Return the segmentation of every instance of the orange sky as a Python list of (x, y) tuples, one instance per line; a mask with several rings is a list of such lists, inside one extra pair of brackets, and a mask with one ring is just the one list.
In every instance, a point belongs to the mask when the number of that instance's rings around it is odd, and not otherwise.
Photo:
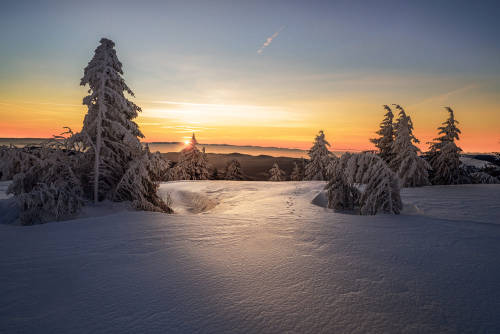
[[(308, 149), (318, 130), (323, 129), (334, 149), (346, 149), (361, 150), (373, 148), (368, 139), (373, 136), (384, 113), (382, 103), (403, 102), (401, 97), (391, 101), (388, 93), (381, 93), (381, 97), (367, 91), (352, 91), (330, 97), (320, 94), (298, 100), (271, 100), (244, 99), (236, 92), (227, 92), (218, 98), (202, 101), (185, 97), (162, 99), (160, 95), (146, 99), (136, 92), (137, 99), (132, 99), (144, 109), (137, 121), (146, 137), (144, 141), (182, 141), (196, 131), (198, 140), (203, 143), (224, 143), (238, 145), (253, 145)], [(415, 133), (422, 143), (421, 148), (426, 149), (426, 142), (433, 139), (437, 133), (436, 129), (448, 116), (443, 106), (450, 105), (454, 108), (462, 133), (459, 144), (465, 152), (483, 152), (500, 151), (500, 109), (497, 100), (485, 94), (476, 85), (421, 99), (415, 103), (403, 105), (414, 121)], [(49, 137), (60, 132), (63, 126), (69, 126), (75, 130), (80, 129), (87, 108), (79, 103), (86, 91), (83, 87), (61, 85), (39, 87), (26, 84), (22, 90), (15, 86), (5, 93), (0, 93), (0, 137)]]

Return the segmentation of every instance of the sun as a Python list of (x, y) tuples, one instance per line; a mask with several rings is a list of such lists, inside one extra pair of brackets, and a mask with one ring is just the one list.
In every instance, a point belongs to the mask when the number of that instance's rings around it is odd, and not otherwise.
[(184, 143), (185, 145), (189, 145), (190, 141), (189, 140), (185, 140)]

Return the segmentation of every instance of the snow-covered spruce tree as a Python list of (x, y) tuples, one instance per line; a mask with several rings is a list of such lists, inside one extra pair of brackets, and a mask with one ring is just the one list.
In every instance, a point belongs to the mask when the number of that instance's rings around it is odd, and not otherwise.
[(459, 140), (459, 135), (461, 132), (456, 125), (460, 123), (454, 119), (454, 111), (449, 107), (445, 107), (449, 113), (449, 118), (444, 122), (442, 126), (438, 128), (440, 137), (434, 139), (434, 142), (430, 143), (430, 149), (428, 154), (433, 171), (431, 181), (434, 184), (446, 185), (449, 184), (458, 184), (462, 183), (460, 169), (460, 156), (461, 148), (455, 144), (455, 140)]
[(297, 163), (298, 162), (294, 162), (294, 167), (290, 176), (290, 180), (293, 181), (302, 181), (303, 179), (302, 171)]
[(401, 186), (406, 187), (413, 187), (429, 185), (428, 172), (431, 168), (428, 162), (419, 156), (420, 149), (413, 144), (419, 142), (413, 134), (413, 124), (410, 116), (406, 114), (403, 108), (398, 105), (396, 107), (399, 111), (399, 116), (394, 127), (395, 138), (392, 144), (392, 151), (389, 157), (391, 158), (389, 165), (393, 171), (397, 174), (401, 181)]
[(348, 181), (346, 173), (347, 163), (353, 156), (349, 153), (345, 153), (335, 164), (335, 168), (333, 169), (331, 178), (326, 187), (328, 202), (328, 207), (337, 211), (348, 210), (354, 210), (359, 204), (360, 192), (354, 185), (354, 184)]
[(269, 181), (284, 181), (285, 179), (285, 172), (279, 168), (279, 166), (277, 162), (274, 162), (274, 163), (272, 167), (269, 171), (270, 176)]
[(331, 154), (327, 147), (331, 146), (325, 139), (324, 131), (320, 130), (314, 141), (313, 145), (309, 151), (308, 154), (310, 158), (305, 168), (304, 177), (305, 180), (326, 180), (328, 176), (327, 175), (327, 171), (326, 169), (330, 161)]
[(192, 138), (188, 144), (181, 152), (179, 157), (179, 161), (175, 167), (177, 179), (182, 180), (206, 180), (209, 178), (208, 163), (208, 159), (206, 154), (204, 151), (200, 151), (197, 146), (198, 144), (194, 132)]
[[(91, 175), (92, 191), (90, 197), (96, 202), (103, 199), (108, 199), (117, 201), (130, 200), (140, 209), (169, 212), (171, 211), (163, 201), (156, 194), (155, 178), (159, 176), (160, 171), (155, 169), (159, 160), (153, 161), (146, 161), (150, 158), (156, 160), (148, 151), (143, 149), (139, 139), (144, 137), (137, 125), (133, 120), (141, 109), (125, 97), (125, 93), (135, 96), (122, 77), (123, 73), (121, 63), (118, 59), (114, 47), (114, 42), (102, 37), (93, 57), (85, 69), (80, 84), (89, 86), (89, 95), (83, 98), (83, 103), (88, 109), (81, 131), (75, 135), (73, 140), (83, 142), (88, 148), (85, 152), (86, 161), (90, 161), (93, 169), (85, 174)], [(135, 190), (126, 194), (124, 189), (132, 190), (135, 186)], [(138, 172), (135, 176), (131, 176), (132, 171)], [(135, 185), (129, 183), (134, 181)]]
[(141, 109), (125, 97), (124, 92), (135, 96), (122, 77), (122, 63), (118, 60), (114, 46), (114, 42), (106, 38), (102, 38), (99, 45), (96, 49), (93, 57), (85, 69), (80, 84), (89, 86), (89, 95), (83, 98), (83, 103), (88, 109), (81, 132), (76, 137), (86, 143), (88, 147), (87, 158), (93, 162), (93, 198), (96, 203), (101, 199), (113, 197), (114, 188), (126, 171), (128, 163), (135, 158), (142, 156), (142, 149), (139, 138), (144, 138), (137, 125), (133, 120)]
[(233, 159), (227, 163), (225, 170), (224, 177), (225, 180), (244, 180), (245, 178), (244, 173), (243, 175), (241, 165), (239, 161), (235, 159)]
[(394, 115), (391, 109), (388, 105), (383, 105), (384, 109), (387, 111), (383, 120), (380, 124), (380, 129), (375, 133), (379, 135), (379, 137), (370, 139), (370, 141), (376, 146), (379, 151), (379, 154), (382, 159), (388, 163), (392, 160), (392, 145), (394, 140), (394, 136), (393, 121)]

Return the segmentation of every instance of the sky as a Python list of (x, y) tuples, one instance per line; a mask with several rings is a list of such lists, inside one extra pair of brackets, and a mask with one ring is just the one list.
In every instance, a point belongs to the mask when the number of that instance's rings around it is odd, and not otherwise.
[(124, 78), (136, 95), (132, 100), (144, 110), (136, 120), (145, 135), (145, 141), (184, 141), (194, 131), (199, 142), (286, 147), (307, 149), (320, 129), (324, 131), (334, 150), (361, 150), (373, 148), (370, 141), (384, 115), (383, 104), (401, 104), (412, 118), (422, 149), (427, 149), (426, 143), (437, 136), (437, 127), (448, 117), (444, 106), (452, 106), (463, 133), (459, 144), (465, 152), (500, 151), (500, 5), (497, 1), (154, 1), (18, 1), (2, 0), (0, 14), (0, 137), (49, 137), (62, 131), (63, 125), (80, 130), (86, 110), (81, 101), (88, 89), (79, 85), (85, 67), (102, 37), (115, 41), (118, 56), (123, 64)]

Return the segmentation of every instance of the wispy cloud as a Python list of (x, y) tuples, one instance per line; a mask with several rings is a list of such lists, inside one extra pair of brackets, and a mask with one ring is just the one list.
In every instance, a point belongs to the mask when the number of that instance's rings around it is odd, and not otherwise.
[(260, 56), (262, 54), (265, 48), (269, 46), (272, 42), (285, 28), (285, 26), (283, 26), (279, 28), (279, 30), (274, 33), (274, 34), (267, 38), (263, 45), (257, 50), (257, 52)]
[(456, 95), (463, 94), (471, 90), (478, 88), (480, 86), (476, 83), (472, 83), (472, 84), (467, 85), (457, 89), (441, 94), (433, 96), (430, 97), (422, 100), (410, 106), (416, 106), (431, 103), (437, 104), (438, 103), (446, 103), (449, 98)]

